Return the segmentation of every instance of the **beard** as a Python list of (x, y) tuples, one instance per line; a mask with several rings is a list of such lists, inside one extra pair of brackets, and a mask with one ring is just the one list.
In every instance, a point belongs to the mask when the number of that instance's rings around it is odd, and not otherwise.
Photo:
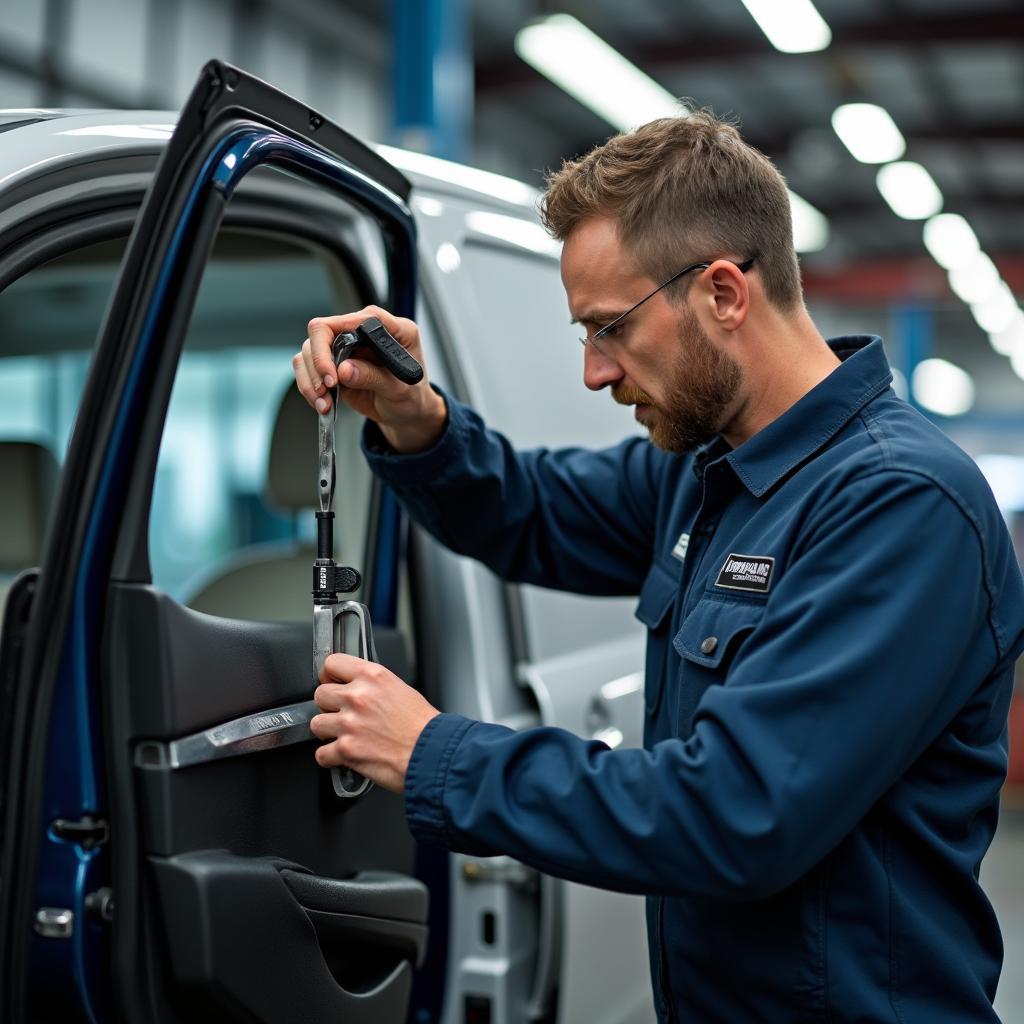
[(641, 389), (633, 387), (612, 388), (614, 401), (626, 405), (647, 405), (655, 411), (654, 419), (648, 426), (651, 442), (661, 449), (676, 454), (690, 452), (708, 443), (721, 431), (727, 411), (736, 397), (741, 381), (741, 372), (737, 363), (713, 345), (692, 310), (684, 308), (680, 321), (679, 344), (665, 376), (665, 400), (657, 402)]

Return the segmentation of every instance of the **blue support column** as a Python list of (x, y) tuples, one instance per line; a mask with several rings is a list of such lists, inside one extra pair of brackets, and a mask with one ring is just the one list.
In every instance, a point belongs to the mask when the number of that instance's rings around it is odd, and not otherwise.
[(933, 344), (933, 314), (932, 309), (912, 304), (897, 307), (893, 310), (892, 327), (894, 346), (897, 353), (896, 361), (907, 380), (908, 388), (908, 399), (916, 408), (920, 408), (913, 395), (912, 380), (914, 370), (919, 363), (931, 356)]
[(392, 0), (394, 46), (393, 54), (394, 139), (396, 145), (456, 160), (467, 161), (471, 159), (473, 103), (473, 75), (468, 0)]

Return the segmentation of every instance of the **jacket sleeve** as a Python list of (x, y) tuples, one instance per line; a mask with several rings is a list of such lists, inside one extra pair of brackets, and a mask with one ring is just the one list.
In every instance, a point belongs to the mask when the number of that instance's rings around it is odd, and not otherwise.
[[(625, 892), (672, 895), (694, 893), (733, 899), (762, 898), (794, 882), (841, 840), (937, 737), (998, 663), (1014, 657), (1021, 647), (1019, 620), (1012, 634), (994, 626), (992, 580), (985, 569), (980, 535), (962, 509), (932, 482), (911, 474), (885, 471), (847, 485), (775, 584), (761, 621), (740, 647), (723, 681), (708, 687), (696, 710), (692, 736), (660, 742), (651, 750), (614, 750), (551, 727), (519, 732), (450, 715), (433, 719), (415, 747), (406, 782), (407, 817), (416, 838), (473, 854), (509, 854), (552, 875)], [(1021, 616), (1020, 571), (1004, 577)]]
[(637, 594), (653, 550), (659, 461), (665, 456), (639, 436), (600, 452), (580, 449), (516, 451), (502, 435), (486, 427), (474, 411), (448, 397), (449, 419), (444, 435), (432, 449), (416, 455), (390, 454), (377, 427), (368, 422), (362, 445), (371, 469), (389, 484), (414, 520), (454, 551), (479, 559), (504, 579), (594, 595)]

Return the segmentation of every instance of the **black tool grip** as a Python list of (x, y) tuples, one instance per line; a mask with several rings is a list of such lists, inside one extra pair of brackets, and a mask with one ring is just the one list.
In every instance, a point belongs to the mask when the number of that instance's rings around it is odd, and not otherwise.
[[(377, 353), (383, 364), (396, 378), (407, 384), (417, 384), (423, 379), (423, 369), (417, 360), (393, 337), (375, 316), (363, 321), (355, 331), (355, 336), (360, 344), (370, 347)], [(335, 340), (335, 345), (344, 335), (339, 335)]]
[(314, 564), (314, 579), (312, 592), (318, 603), (329, 603), (338, 593), (350, 593), (358, 589), (362, 583), (361, 576), (358, 571), (350, 567), (340, 566), (333, 564), (321, 564)]

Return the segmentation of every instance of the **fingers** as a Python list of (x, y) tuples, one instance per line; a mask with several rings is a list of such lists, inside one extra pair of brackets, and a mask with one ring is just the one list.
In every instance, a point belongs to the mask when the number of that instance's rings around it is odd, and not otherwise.
[[(376, 317), (400, 344), (408, 350), (419, 346), (419, 332), (415, 322), (407, 318), (397, 317), (388, 311), (376, 305), (369, 305), (356, 312), (325, 317), (316, 317), (309, 321), (308, 328), (316, 364), (323, 376), (331, 374), (330, 358), (330, 347), (337, 334), (343, 332), (354, 332), (367, 318)], [(326, 337), (326, 348), (322, 348), (319, 341)]]
[(412, 752), (426, 724), (440, 713), (420, 694), (383, 666), (347, 654), (331, 654), (325, 661), (314, 697), (321, 712), (310, 719), (310, 732), (323, 744), (316, 750), (316, 761), (323, 766), (345, 765), (354, 769), (384, 788), (397, 793), (402, 791)]
[[(327, 319), (315, 318), (308, 323), (308, 340), (303, 347), (303, 356), (312, 381), (322, 380), (326, 388), (332, 388), (336, 382), (336, 368), (334, 363), (332, 347), (334, 339), (338, 331), (331, 328)], [(307, 343), (309, 347), (307, 356), (306, 347)]]
[(314, 755), (318, 764), (324, 767), (350, 766), (355, 758), (354, 741), (350, 733), (339, 725), (339, 715), (320, 715), (310, 721), (310, 730), (316, 738), (325, 741), (323, 745), (317, 748)]
[(318, 412), (325, 412), (330, 409), (331, 397), (324, 382), (314, 366), (311, 353), (311, 345), (309, 339), (304, 342), (301, 351), (293, 357), (292, 364), (298, 389), (308, 403), (316, 408)]
[(407, 394), (413, 386), (398, 380), (386, 369), (364, 360), (350, 358), (344, 361), (338, 369), (338, 373), (342, 386), (348, 389), (371, 392), (386, 399), (397, 400)]
[(365, 745), (365, 741), (361, 743), (357, 735), (360, 728), (361, 716), (367, 712), (368, 698), (364, 684), (356, 682), (351, 684), (329, 683), (318, 686), (313, 697), (322, 712), (310, 719), (309, 728), (312, 735), (326, 743), (316, 751), (316, 760), (323, 766), (353, 765), (357, 757), (358, 748)]
[(353, 331), (368, 318), (377, 317), (393, 336), (421, 362), (419, 330), (412, 320), (395, 316), (378, 306), (370, 305), (356, 312), (312, 319), (308, 325), (308, 336), (292, 363), (298, 389), (308, 403), (322, 413), (329, 411), (332, 400), (331, 391), (339, 381), (347, 388), (367, 392), (366, 398), (359, 402), (357, 410), (366, 414), (366, 403), (372, 404), (377, 396), (395, 402), (411, 394), (414, 387), (402, 383), (372, 361), (348, 359), (340, 369), (335, 365), (332, 352), (334, 338), (340, 333)]
[(345, 752), (345, 745), (341, 739), (318, 748), (315, 752), (315, 760), (322, 767), (350, 767), (348, 761), (352, 757)]
[(322, 712), (338, 712), (344, 704), (344, 684), (328, 683), (321, 683), (314, 692), (314, 701)]
[(334, 653), (327, 656), (319, 675), (321, 684), (344, 683), (351, 682), (359, 676), (372, 679), (387, 670), (377, 663), (344, 653)]

